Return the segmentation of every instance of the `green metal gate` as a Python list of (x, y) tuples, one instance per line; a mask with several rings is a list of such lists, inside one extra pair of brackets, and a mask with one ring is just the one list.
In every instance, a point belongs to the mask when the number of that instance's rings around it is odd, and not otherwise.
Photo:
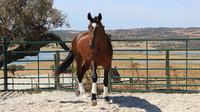
[[(200, 48), (198, 47), (198, 43), (200, 46), (200, 38), (193, 38), (189, 39), (143, 39), (121, 40), (112, 40), (114, 51), (113, 67), (110, 73), (113, 75), (110, 78), (110, 90), (114, 92), (122, 91), (135, 92), (152, 92), (150, 91), (159, 92), (199, 92), (200, 88)], [(4, 59), (4, 66), (1, 70), (0, 81), (0, 90), (24, 90), (29, 89), (33, 90), (44, 89), (49, 89), (64, 88), (68, 90), (75, 90), (76, 87), (75, 64), (69, 69), (70, 74), (64, 74), (57, 77), (53, 76), (50, 71), (54, 70), (59, 63), (61, 61), (65, 58), (69, 51), (64, 51), (57, 47), (55, 48), (42, 49), (41, 51), (31, 51), (32, 52), (38, 52), (41, 54), (33, 59), (25, 59), (16, 61), (15, 63), (25, 65), (26, 68), (16, 76), (12, 76), (9, 72), (8, 66), (6, 61), (7, 49), (7, 43), (5, 39), (1, 43), (4, 47), (3, 55)], [(103, 69), (99, 68), (99, 73), (101, 78), (99, 78), (99, 83), (102, 84), (102, 70)], [(8, 44), (18, 45), (24, 42), (13, 42)], [(21, 53), (30, 52), (30, 51), (16, 51), (12, 53)], [(29, 44), (40, 44), (45, 42), (29, 42)], [(119, 76), (115, 76), (113, 71), (118, 72)], [(52, 42), (47, 43), (60, 43), (59, 42)], [(36, 67), (28, 67), (34, 65)], [(68, 40), (66, 43), (70, 43)], [(46, 65), (49, 65), (47, 69)], [(27, 71), (25, 75), (24, 71)], [(45, 55), (47, 56), (45, 59)]]
[[(115, 52), (119, 52), (121, 53), (125, 52), (129, 52), (128, 55), (132, 55), (134, 57), (128, 58), (124, 54), (121, 58), (117, 57), (112, 61), (120, 61), (119, 64), (128, 61), (128, 62), (133, 61), (135, 65), (138, 64), (142, 66), (117, 67), (116, 69), (119, 71), (129, 71), (130, 74), (121, 72), (121, 77), (117, 76), (113, 76), (113, 79), (117, 78), (121, 78), (121, 81), (111, 82), (112, 87), (111, 90), (113, 91), (144, 92), (152, 92), (150, 91), (159, 92), (199, 92), (200, 88), (200, 49), (198, 45), (200, 45), (200, 38), (192, 38), (190, 39), (143, 39), (127, 40), (127, 44), (134, 45), (142, 44), (144, 46), (133, 47), (129, 47), (129, 49), (116, 49)], [(123, 40), (116, 40), (117, 43), (125, 41)], [(135, 73), (132, 72), (137, 72), (137, 76)], [(142, 54), (138, 56), (138, 54)]]
[[(76, 86), (76, 77), (75, 77), (73, 72), (69, 72), (72, 71), (73, 64), (69, 69), (68, 68), (69, 74), (63, 74), (59, 76), (55, 75), (52, 74), (61, 61), (63, 61), (65, 56), (67, 55), (69, 51), (64, 51), (59, 48), (55, 49), (51, 50), (51, 48), (46, 49), (39, 51), (13, 51), (12, 53), (20, 54), (21, 53), (38, 53), (40, 54), (34, 57), (26, 57), (23, 59), (18, 60), (10, 64), (7, 64), (7, 50), (8, 44), (13, 46), (21, 44), (33, 44), (35, 45), (47, 43), (54, 44), (59, 43), (59, 41), (50, 41), (36, 42), (38, 41), (32, 42), (9, 42), (9, 44), (5, 38), (1, 42), (1, 43), (3, 47), (3, 53), (2, 57), (4, 61), (3, 62), (3, 66), (1, 70), (0, 77), (0, 90), (31, 90), (52, 89), (58, 89), (67, 88), (67, 90), (75, 90)], [(14, 76), (14, 75), (9, 72), (13, 70), (18, 68), (12, 68), (13, 66), (16, 67), (19, 65), (24, 65), (26, 69), (20, 70), (21, 72)], [(61, 54), (64, 55), (61, 60)], [(71, 41), (66, 41), (67, 44)], [(44, 64), (52, 64), (50, 65), (46, 65)], [(44, 65), (48, 67), (43, 67)]]

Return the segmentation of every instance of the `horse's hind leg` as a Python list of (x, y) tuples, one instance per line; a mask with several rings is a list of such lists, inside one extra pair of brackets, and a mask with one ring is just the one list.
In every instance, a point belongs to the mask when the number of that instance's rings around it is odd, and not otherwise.
[(108, 76), (109, 68), (104, 68), (104, 87), (103, 96), (105, 100), (105, 101), (110, 103), (109, 97), (108, 94)]
[(96, 106), (97, 104), (96, 98), (97, 92), (96, 81), (97, 83), (97, 75), (96, 71), (97, 67), (94, 62), (93, 60), (92, 65), (92, 73), (93, 71), (92, 76), (92, 81), (93, 81), (91, 93), (92, 93), (92, 99), (91, 97), (92, 102), (92, 106)]

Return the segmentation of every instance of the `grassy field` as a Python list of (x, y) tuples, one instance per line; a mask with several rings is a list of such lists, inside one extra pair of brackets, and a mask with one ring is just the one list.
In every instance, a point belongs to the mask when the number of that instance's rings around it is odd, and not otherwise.
[[(166, 69), (165, 71), (166, 65), (166, 57), (165, 53), (160, 53), (162, 52), (155, 54), (153, 53), (149, 53), (148, 58), (151, 59), (162, 59), (164, 60), (156, 61), (148, 61), (148, 64), (147, 64), (145, 52), (115, 52), (113, 56), (114, 59), (128, 59), (126, 60), (113, 60), (112, 65), (113, 68), (118, 68), (117, 72), (122, 76), (132, 76), (136, 77), (134, 79), (130, 78), (122, 78), (121, 80), (125, 81), (128, 80), (130, 84), (131, 82), (129, 81), (133, 80), (134, 84), (138, 84), (138, 86), (123, 85), (119, 85), (113, 86), (117, 88), (141, 89), (141, 88), (145, 89), (146, 79), (147, 75), (149, 77), (166, 77)], [(183, 69), (186, 68), (186, 60), (176, 61), (171, 60), (169, 66), (172, 70), (169, 71), (170, 76), (174, 78), (172, 79), (171, 80), (171, 84), (199, 84), (200, 82), (199, 80), (187, 79), (187, 82), (185, 78), (179, 79), (178, 77), (190, 77), (194, 78), (196, 77), (200, 77), (199, 74), (200, 74), (200, 70), (189, 70), (187, 71)], [(50, 74), (48, 75), (53, 75), (53, 70), (30, 70), (31, 69), (37, 69), (39, 65), (39, 69), (51, 69), (55, 65), (54, 61), (50, 61), (46, 62), (40, 62), (26, 63), (20, 64), (26, 67), (24, 68), (29, 70), (18, 71), (15, 72), (16, 76), (25, 76), (29, 75), (33, 76), (38, 74), (45, 75)], [(160, 78), (149, 78), (149, 84), (166, 84), (166, 79)], [(188, 63), (187, 67), (190, 68), (196, 68), (196, 69), (200, 68), (200, 62), (196, 61), (188, 61)], [(170, 59), (182, 59), (186, 58), (184, 54), (178, 54), (174, 53), (176, 54), (170, 54)], [(194, 55), (189, 55), (188, 58), (191, 59), (195, 59), (199, 57), (195, 55)], [(98, 76), (103, 76), (103, 72), (101, 68), (96, 72), (100, 75)], [(43, 51), (48, 50), (53, 51), (56, 49), (54, 48), (51, 49), (47, 48), (42, 48)], [(176, 86), (175, 89), (180, 89), (185, 88), (185, 86)], [(145, 70), (147, 67), (151, 69), (151, 68), (158, 69), (163, 69), (161, 70)], [(60, 55), (62, 60), (66, 57), (66, 53)], [(11, 77), (15, 77), (9, 71), (7, 76)], [(1, 70), (0, 75), (0, 77), (3, 77), (3, 73)], [(197, 86), (193, 86), (192, 89), (198, 89)], [(138, 70), (131, 70), (131, 68), (135, 69), (136, 68), (140, 69)], [(184, 70), (175, 70), (175, 68), (182, 69)], [(126, 68), (130, 68), (129, 70), (125, 70)], [(145, 59), (143, 60), (136, 60), (138, 59)], [(154, 86), (150, 88), (157, 88)], [(89, 76), (87, 75), (87, 77), (91, 77)], [(158, 89), (162, 89), (162, 86), (161, 88)]]
[[(119, 60), (115, 60), (112, 62), (112, 66), (114, 67), (121, 68), (136, 68), (143, 69), (144, 70), (118, 70), (121, 76), (146, 76), (146, 70), (145, 70), (142, 68), (146, 68), (147, 66), (146, 60), (138, 61), (133, 59), (146, 59), (146, 55), (145, 54), (123, 53), (124, 54), (119, 53), (115, 53), (113, 57), (115, 59), (131, 59), (129, 60), (124, 60), (126, 61)], [(17, 71), (16, 72), (17, 75), (37, 75), (39, 71), (35, 70), (30, 70), (31, 69), (37, 69), (38, 67), (42, 69), (52, 69), (52, 66), (54, 66), (54, 62), (53, 61), (49, 62), (41, 62), (38, 64), (37, 62), (29, 63), (25, 63), (21, 65), (25, 66), (25, 69), (29, 69), (29, 70)], [(161, 60), (163, 61), (149, 61), (148, 63), (148, 68), (159, 68), (163, 69), (166, 67), (165, 62), (166, 64), (165, 60)], [(180, 63), (176, 63), (177, 61), (169, 61), (174, 63), (170, 64), (170, 68), (182, 68), (184, 69), (186, 67), (185, 60), (181, 61), (178, 62), (182, 62)], [(165, 70), (149, 70), (149, 76), (165, 76)], [(186, 70), (171, 70), (170, 72), (171, 76), (185, 76), (186, 74)], [(194, 77), (198, 77), (200, 72), (200, 70), (188, 70), (188, 76)], [(161, 54), (162, 55), (149, 55), (148, 59), (165, 59), (165, 55)], [(188, 64), (188, 68), (200, 68), (200, 63), (198, 64), (199, 63), (190, 64), (192, 63)], [(42, 74), (51, 74), (54, 72), (51, 70), (40, 70), (39, 73)], [(182, 55), (171, 55), (170, 57), (171, 59), (175, 59), (186, 58)], [(61, 59), (64, 59), (65, 55), (61, 55)], [(195, 58), (197, 58), (195, 56), (191, 56), (190, 59)], [(0, 76), (4, 75), (3, 74), (1, 70)], [(13, 75), (9, 73), (9, 77)]]

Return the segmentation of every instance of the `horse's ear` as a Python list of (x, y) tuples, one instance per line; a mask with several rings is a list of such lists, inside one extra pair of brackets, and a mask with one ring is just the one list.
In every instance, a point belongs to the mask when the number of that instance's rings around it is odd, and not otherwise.
[(100, 12), (98, 16), (99, 21), (103, 20), (102, 19), (102, 16)]
[(87, 16), (88, 20), (93, 21), (93, 19), (90, 13), (90, 11)]

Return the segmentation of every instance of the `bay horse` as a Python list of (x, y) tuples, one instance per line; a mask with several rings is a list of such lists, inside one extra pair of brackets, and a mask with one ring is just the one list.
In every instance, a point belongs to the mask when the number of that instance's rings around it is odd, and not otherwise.
[(96, 106), (97, 104), (97, 97), (96, 99), (97, 91), (96, 85), (97, 79), (97, 74), (96, 70), (98, 66), (102, 66), (104, 70), (104, 89), (103, 96), (106, 102), (110, 102), (108, 94), (108, 73), (111, 67), (112, 60), (113, 56), (113, 50), (112, 46), (111, 41), (108, 34), (106, 34), (104, 27), (101, 21), (102, 17), (101, 13), (93, 18), (89, 12), (87, 16), (88, 20), (89, 20), (88, 31), (80, 34), (75, 37), (72, 41), (72, 47), (67, 57), (61, 64), (55, 72), (57, 75), (63, 72), (66, 68), (70, 66), (70, 65), (73, 61), (75, 59), (77, 66), (77, 73), (79, 89), (80, 94), (84, 95), (85, 94), (85, 90), (83, 86), (82, 80), (85, 73), (91, 66), (92, 70), (92, 82), (93, 80), (92, 87), (92, 91), (91, 89), (92, 96), (91, 101), (92, 99), (92, 106)]

